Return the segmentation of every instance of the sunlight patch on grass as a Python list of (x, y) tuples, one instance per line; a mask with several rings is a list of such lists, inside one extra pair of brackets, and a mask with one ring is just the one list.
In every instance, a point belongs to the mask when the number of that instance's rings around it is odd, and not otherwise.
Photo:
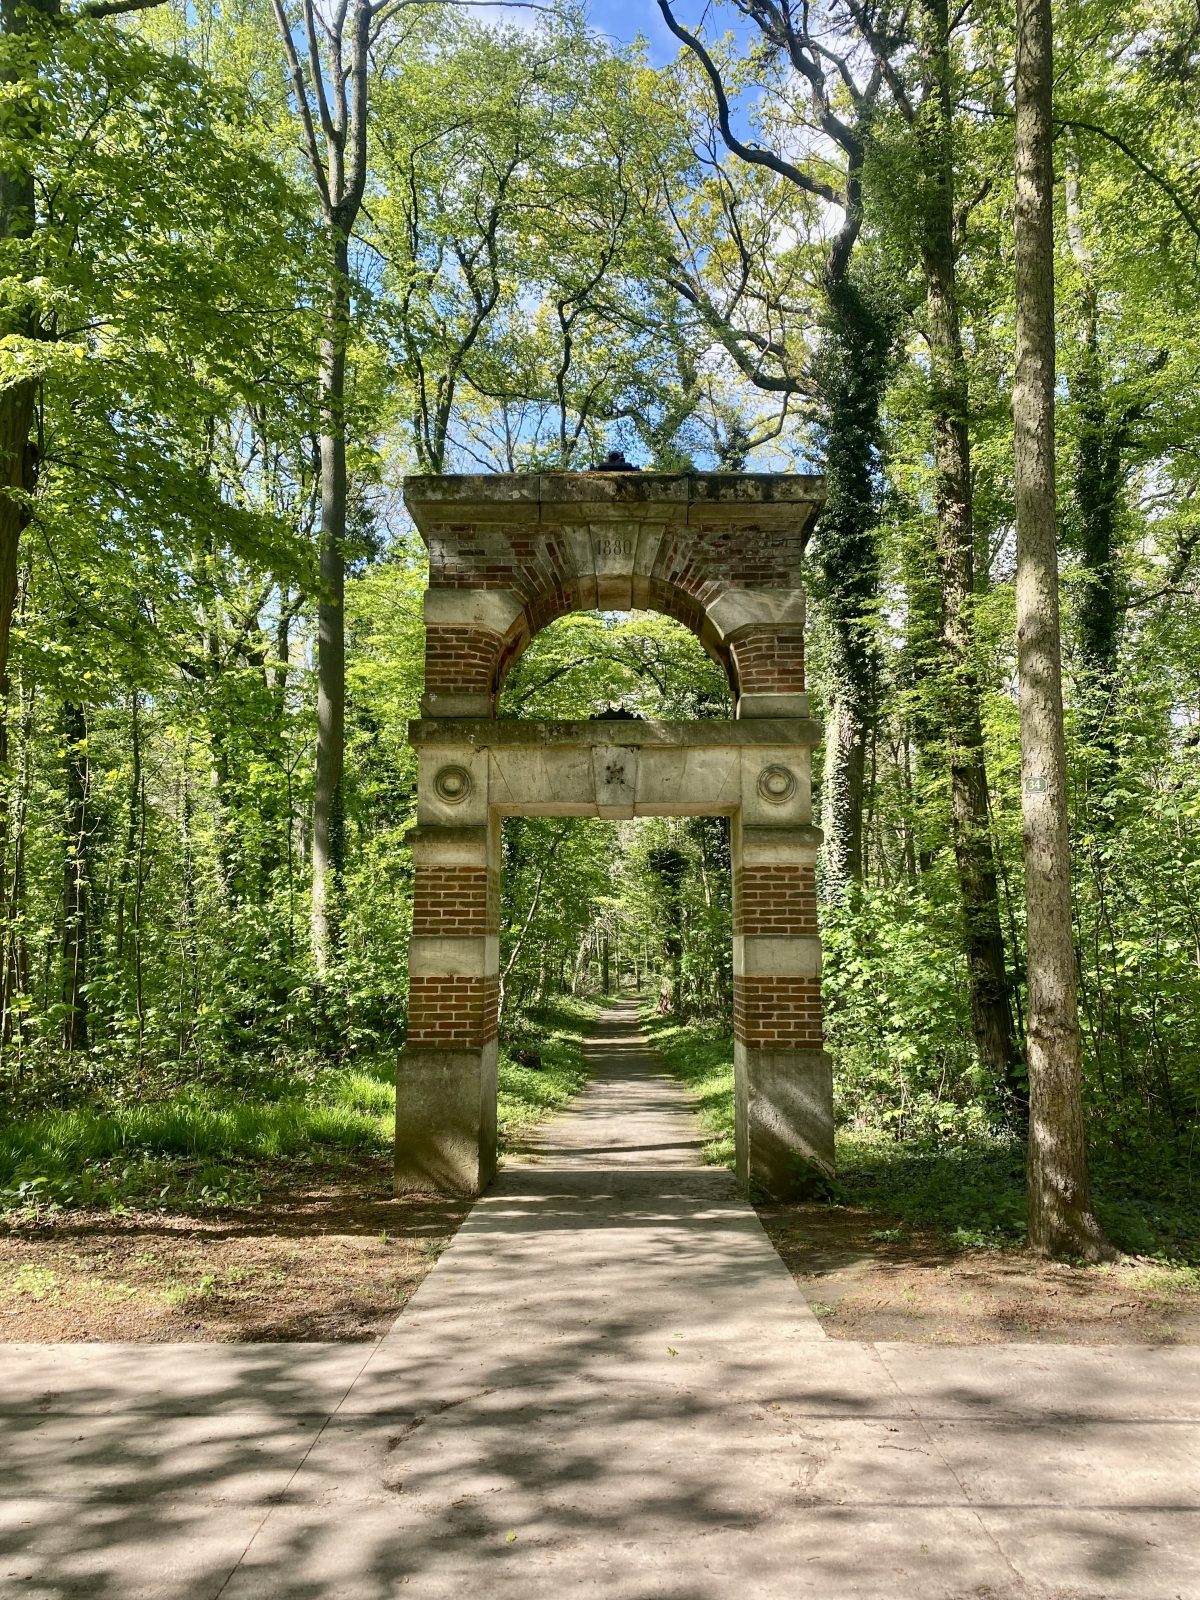
[[(202, 1209), (253, 1203), (260, 1195), (257, 1170), (265, 1162), (386, 1153), (393, 1143), (395, 1107), (395, 1055), (389, 1052), (354, 1068), (333, 1070), (248, 1098), (231, 1090), (193, 1086), (161, 1100), (99, 1109), (84, 1107), (46, 1113), (0, 1130), (0, 1212), (32, 1213), (60, 1207)], [(564, 1105), (585, 1082), (582, 1044), (596, 1011), (584, 1002), (561, 1000), (528, 1027), (520, 1042), (535, 1041), (543, 1062), (540, 1069), (516, 1063), (506, 1047), (501, 1050), (499, 1068), (499, 1126), (502, 1145)]]
[[(837, 1176), (830, 1195), (831, 1203), (868, 1209), (897, 1224), (933, 1229), (953, 1249), (1006, 1249), (1023, 1247), (1026, 1241), (1025, 1155), (1023, 1138), (1013, 1133), (971, 1131), (938, 1139), (898, 1140), (891, 1130), (845, 1126), (837, 1130)], [(1191, 1290), (1200, 1255), (1200, 1226), (1195, 1185), (1160, 1159), (1157, 1171), (1152, 1152), (1128, 1152), (1118, 1161), (1115, 1154), (1102, 1148), (1091, 1155), (1093, 1197), (1098, 1217), (1115, 1244), (1128, 1253), (1162, 1258), (1163, 1293)], [(705, 1160), (733, 1168), (734, 1085), (732, 1039), (711, 1026), (686, 1024), (648, 1012), (642, 1017), (647, 1034), (673, 1073), (692, 1090), (708, 1140)]]

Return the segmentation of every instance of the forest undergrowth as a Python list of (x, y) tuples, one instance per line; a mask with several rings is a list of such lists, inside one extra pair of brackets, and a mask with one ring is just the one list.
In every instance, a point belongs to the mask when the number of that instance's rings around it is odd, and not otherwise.
[[(845, 1096), (839, 1096), (842, 1120), (837, 1133), (837, 1172), (823, 1201), (829, 1206), (860, 1209), (877, 1214), (879, 1243), (902, 1243), (911, 1232), (932, 1233), (950, 1249), (1022, 1250), (1025, 1245), (1024, 1144), (1016, 1130), (974, 1131), (956, 1138), (933, 1135), (899, 1138), (895, 1133), (846, 1116)], [(1188, 1146), (1172, 1152), (1154, 1144), (1118, 1150), (1094, 1146), (1090, 1153), (1095, 1208), (1113, 1242), (1128, 1255), (1155, 1258), (1189, 1288), (1200, 1288), (1194, 1267), (1200, 1264), (1200, 1183), (1188, 1164)], [(732, 1037), (721, 1025), (685, 1023), (647, 1011), (643, 1019), (649, 1038), (672, 1072), (690, 1089), (708, 1139), (703, 1151), (706, 1162), (734, 1167), (734, 1078)]]
[[(394, 1135), (396, 1060), (391, 1051), (375, 1053), (353, 1067), (314, 1070), (309, 1075), (256, 1074), (253, 1089), (189, 1086), (150, 1102), (113, 1100), (46, 1112), (0, 1128), (0, 1212), (31, 1217), (52, 1208), (203, 1209), (251, 1204), (259, 1196), (265, 1173), (289, 1169), (302, 1176), (304, 1168), (390, 1151)], [(526, 1043), (519, 1061), (508, 1044), (502, 1045), (499, 1060), (498, 1127), (502, 1151), (578, 1092), (585, 1078), (581, 1046), (595, 1009), (588, 1002), (559, 996), (526, 1022), (520, 1039), (537, 1038), (534, 1059)]]

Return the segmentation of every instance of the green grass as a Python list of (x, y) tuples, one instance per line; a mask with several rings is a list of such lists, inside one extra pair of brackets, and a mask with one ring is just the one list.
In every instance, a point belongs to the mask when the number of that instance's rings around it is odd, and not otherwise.
[(522, 1029), (518, 1044), (539, 1051), (542, 1063), (540, 1070), (515, 1063), (508, 1044), (501, 1045), (498, 1068), (498, 1113), (500, 1146), (502, 1151), (533, 1126), (567, 1103), (584, 1083), (586, 1075), (581, 1047), (596, 1014), (593, 1004), (561, 996), (553, 1001), (541, 1017), (528, 1020)]
[[(358, 1068), (327, 1071), (310, 1081), (280, 1081), (253, 1095), (193, 1086), (156, 1101), (47, 1112), (0, 1129), (0, 1211), (26, 1212), (54, 1206), (191, 1208), (246, 1203), (258, 1197), (260, 1164), (387, 1152), (391, 1148), (395, 1111), (394, 1058), (389, 1052)], [(544, 1057), (541, 1071), (517, 1065), (502, 1048), (499, 1069), (499, 1114), (502, 1145), (565, 1103), (585, 1081), (581, 1045), (594, 1010), (580, 1002), (558, 1001), (527, 1033)]]
[[(1000, 1134), (932, 1144), (898, 1141), (882, 1130), (839, 1129), (837, 1140), (838, 1175), (831, 1194), (832, 1203), (872, 1210), (895, 1222), (934, 1231), (952, 1248), (1012, 1248), (1025, 1242), (1024, 1148), (1020, 1138)], [(1156, 1147), (1132, 1152), (1094, 1151), (1091, 1158), (1093, 1200), (1099, 1220), (1120, 1250), (1176, 1263), (1174, 1274), (1200, 1262), (1200, 1194), (1187, 1161)], [(734, 1103), (732, 1041), (721, 1031), (648, 1015), (644, 1026), (669, 1067), (694, 1092), (709, 1141), (705, 1148), (706, 1160), (733, 1168)]]
[(710, 1136), (703, 1149), (703, 1159), (710, 1164), (734, 1168), (734, 1087), (732, 1042), (727, 1034), (717, 1028), (683, 1024), (649, 1011), (643, 1014), (643, 1024), (649, 1038), (675, 1075), (689, 1087), (696, 1101), (702, 1127)]
[(158, 1101), (52, 1112), (0, 1129), (0, 1209), (26, 1209), (47, 1204), (108, 1207), (154, 1204), (216, 1205), (247, 1201), (258, 1192), (250, 1166), (268, 1160), (386, 1150), (390, 1139), (395, 1087), (382, 1075), (391, 1068), (381, 1059), (374, 1072), (362, 1069), (331, 1072), (276, 1099), (248, 1099), (228, 1091), (191, 1087)]

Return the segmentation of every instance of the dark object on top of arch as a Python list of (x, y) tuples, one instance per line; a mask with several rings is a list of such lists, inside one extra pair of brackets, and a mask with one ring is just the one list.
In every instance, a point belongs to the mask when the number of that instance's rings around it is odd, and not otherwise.
[(638, 466), (629, 462), (621, 449), (614, 449), (609, 451), (602, 461), (594, 463), (586, 470), (594, 472), (639, 472), (643, 470)]
[(593, 721), (634, 721), (645, 722), (645, 718), (622, 707), (614, 707), (610, 705), (602, 711), (593, 714), (588, 720)]

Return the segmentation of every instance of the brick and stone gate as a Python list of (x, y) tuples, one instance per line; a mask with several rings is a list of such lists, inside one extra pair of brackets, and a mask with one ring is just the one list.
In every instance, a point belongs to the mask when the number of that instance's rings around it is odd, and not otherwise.
[[(804, 603), (799, 577), (802, 550), (823, 500), (822, 479), (795, 475), (595, 472), (409, 478), (405, 498), (430, 553), (425, 698), (409, 736), (419, 755), (418, 826), (409, 836), (415, 865), (408, 1036), (398, 1069), (396, 1187), (479, 1194), (496, 1171), (500, 827), (503, 816), (729, 815), (732, 828), (736, 1143), (739, 1178), (783, 1199), (833, 1165), (832, 1084), (822, 1040), (814, 867), (820, 836), (811, 819), (811, 752), (820, 737), (804, 692)], [(496, 718), (496, 699), (505, 675), (540, 628), (574, 609), (661, 611), (685, 624), (727, 671), (736, 700), (736, 720), (681, 723), (625, 721), (553, 722)]]

